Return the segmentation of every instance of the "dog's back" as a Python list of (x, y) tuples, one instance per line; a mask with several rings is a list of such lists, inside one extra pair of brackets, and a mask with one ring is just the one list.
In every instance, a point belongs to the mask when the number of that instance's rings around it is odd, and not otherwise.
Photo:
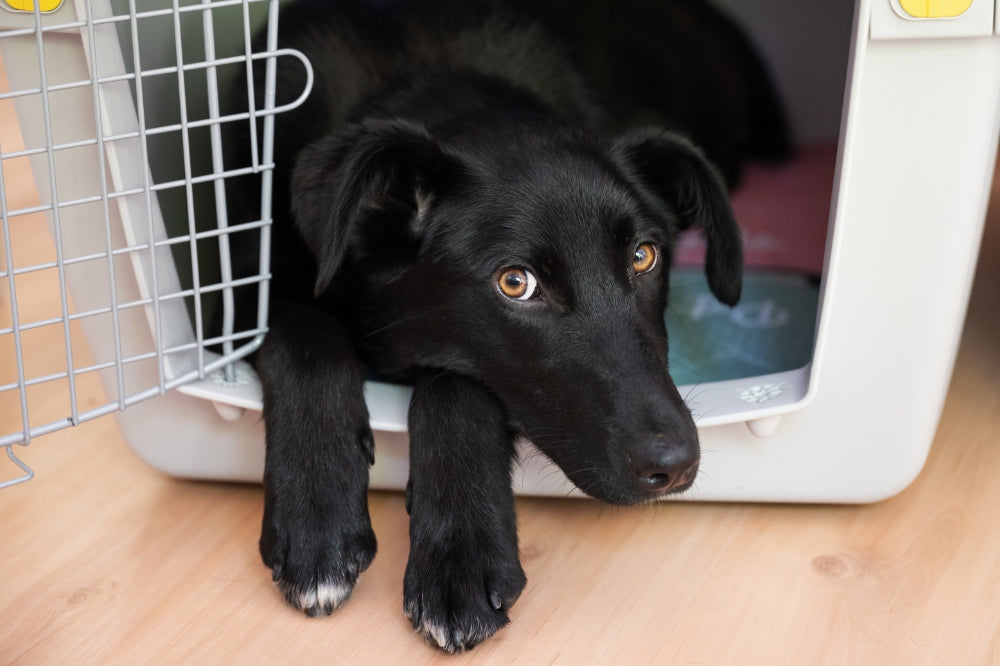
[[(313, 64), (316, 74), (315, 93), (310, 101), (312, 109), (321, 113), (311, 116), (324, 132), (340, 126), (353, 117), (373, 115), (369, 103), (373, 95), (388, 88), (403, 88), (423, 72), (446, 70), (481, 73), (529, 91), (556, 112), (575, 120), (596, 121), (597, 110), (589, 99), (583, 81), (563, 50), (539, 23), (512, 12), (495, 2), (414, 0), (400, 3), (390, 11), (373, 4), (313, 0), (295, 4), (282, 14), (281, 46), (302, 50)], [(288, 96), (297, 95), (294, 80), (278, 76), (283, 85), (291, 84)]]

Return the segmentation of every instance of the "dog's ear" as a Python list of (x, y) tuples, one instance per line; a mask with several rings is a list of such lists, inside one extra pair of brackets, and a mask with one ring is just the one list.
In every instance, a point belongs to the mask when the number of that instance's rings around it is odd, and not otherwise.
[(296, 226), (316, 260), (317, 268), (315, 295), (319, 295), (329, 286), (349, 249), (361, 234), (370, 239), (368, 245), (377, 245), (379, 239), (390, 241), (381, 245), (396, 256), (416, 253), (429, 203), (454, 164), (422, 126), (401, 120), (366, 120), (320, 139), (304, 148), (297, 159), (292, 179), (292, 207)]
[(726, 189), (718, 172), (691, 143), (679, 136), (660, 129), (648, 128), (625, 132), (612, 145), (612, 156), (625, 172), (654, 203), (666, 207), (677, 217), (680, 232), (696, 225), (701, 228), (707, 243), (706, 272), (710, 288), (718, 300), (730, 306), (737, 303), (741, 295), (743, 258), (741, 235), (730, 206)]

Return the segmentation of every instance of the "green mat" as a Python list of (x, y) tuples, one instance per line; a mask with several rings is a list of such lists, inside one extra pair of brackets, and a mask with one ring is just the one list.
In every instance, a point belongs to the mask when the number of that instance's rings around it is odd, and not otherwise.
[(666, 319), (670, 340), (670, 372), (677, 386), (748, 377), (798, 369), (809, 363), (812, 358), (819, 290), (815, 282), (801, 275), (778, 272), (747, 271), (744, 277), (742, 299), (736, 307), (730, 308), (719, 303), (710, 292), (703, 272), (699, 269), (678, 269), (673, 272)]

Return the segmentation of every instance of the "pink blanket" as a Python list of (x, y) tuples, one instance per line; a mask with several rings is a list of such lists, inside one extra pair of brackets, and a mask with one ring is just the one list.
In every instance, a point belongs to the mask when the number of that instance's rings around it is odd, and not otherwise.
[[(746, 169), (742, 182), (732, 195), (733, 209), (743, 231), (746, 266), (752, 268), (771, 268), (786, 269), (818, 275), (822, 272), (837, 150), (836, 144), (817, 144), (800, 148), (795, 156), (787, 162), (776, 166), (753, 164)], [(696, 230), (682, 236), (676, 257), (676, 265), (701, 265), (704, 257), (704, 242)]]

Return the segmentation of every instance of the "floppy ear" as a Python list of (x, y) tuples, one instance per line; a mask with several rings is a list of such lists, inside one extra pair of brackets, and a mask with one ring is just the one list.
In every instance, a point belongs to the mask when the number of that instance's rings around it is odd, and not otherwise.
[(737, 303), (741, 295), (743, 258), (741, 235), (729, 204), (727, 192), (718, 172), (691, 143), (679, 136), (663, 130), (648, 128), (626, 132), (615, 141), (612, 148), (612, 156), (640, 188), (645, 195), (677, 216), (680, 232), (696, 225), (701, 228), (707, 243), (706, 272), (710, 288), (718, 300), (728, 305)]
[(296, 162), (291, 185), (292, 207), (296, 226), (316, 259), (317, 267), (315, 295), (320, 295), (331, 283), (350, 248), (363, 252), (366, 246), (381, 246), (387, 250), (387, 259), (416, 255), (429, 202), (453, 162), (444, 153), (421, 125), (399, 120), (368, 120), (319, 139), (303, 149)]

